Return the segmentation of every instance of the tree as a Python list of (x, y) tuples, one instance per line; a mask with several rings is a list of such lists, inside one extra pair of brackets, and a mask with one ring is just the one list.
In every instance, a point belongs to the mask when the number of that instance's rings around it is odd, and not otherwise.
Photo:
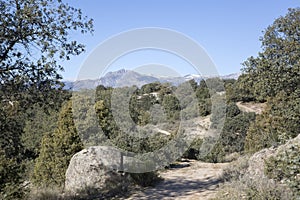
[[(72, 7), (64, 3), (60, 0), (0, 0), (0, 81), (0, 129), (1, 135), (0, 139), (1, 151), (5, 153), (4, 158), (13, 161), (17, 166), (21, 166), (24, 159), (24, 155), (21, 137), (23, 133), (23, 129), (26, 121), (30, 120), (31, 114), (28, 108), (32, 107), (37, 104), (46, 109), (49, 107), (59, 109), (66, 96), (62, 89), (61, 76), (59, 73), (63, 68), (59, 63), (64, 60), (68, 60), (73, 55), (77, 55), (84, 51), (84, 45), (70, 39), (70, 35), (71, 31), (78, 31), (82, 33), (93, 32), (93, 21), (82, 15), (81, 10)], [(22, 176), (3, 170), (9, 175), (16, 176), (9, 179), (2, 179), (8, 184), (15, 185), (18, 189)], [(0, 162), (0, 168), (6, 167), (5, 162)], [(10, 190), (4, 191), (3, 189), (2, 193), (10, 193)]]
[(279, 91), (285, 91), (288, 93), (294, 93), (300, 86), (300, 43), (300, 8), (293, 8), (295, 9), (290, 9), (286, 15), (275, 20), (274, 23), (265, 30), (264, 36), (260, 39), (262, 43), (262, 51), (256, 58), (250, 57), (244, 64), (244, 68), (243, 70), (247, 77), (250, 81), (252, 86), (252, 92), (258, 100), (262, 101), (267, 99), (267, 97), (274, 97)]
[(34, 170), (33, 180), (36, 185), (47, 186), (55, 186), (62, 187), (64, 183), (65, 179), (65, 173), (69, 164), (69, 162), (74, 154), (82, 149), (83, 145), (77, 132), (75, 126), (73, 119), (72, 108), (72, 101), (68, 101), (63, 107), (59, 116), (58, 124), (58, 128), (53, 133), (45, 134), (42, 141), (42, 145), (39, 157), (37, 159), (36, 164)]
[(165, 110), (167, 118), (170, 120), (178, 120), (180, 116), (180, 111), (181, 109), (179, 100), (177, 99), (175, 95), (165, 95), (162, 104)]
[(199, 102), (199, 106), (198, 104), (199, 109), (199, 113), (201, 116), (205, 116), (210, 114), (211, 112), (211, 107), (212, 105), (210, 96), (210, 92), (206, 84), (205, 80), (201, 80), (199, 85), (196, 90), (196, 96)]
[(300, 132), (300, 127), (299, 123), (300, 119), (300, 99), (299, 95), (295, 94), (290, 95), (284, 92), (280, 92), (276, 97), (268, 99), (266, 108), (262, 114), (258, 116), (255, 122), (251, 124), (247, 133), (245, 144), (245, 149), (249, 152), (255, 152), (264, 148), (267, 148), (271, 146), (276, 146), (276, 145), (285, 143), (289, 139), (296, 137)]
[(26, 157), (31, 158), (36, 158), (39, 154), (42, 137), (47, 133), (52, 132), (57, 128), (57, 122), (58, 112), (54, 110), (50, 110), (47, 114), (43, 108), (38, 105), (34, 105), (32, 109), (31, 108), (29, 112), (33, 114), (34, 115), (27, 120), (26, 120), (24, 128), (24, 132), (21, 137), (22, 143), (26, 152)]
[(229, 103), (226, 109), (226, 119), (218, 140), (210, 153), (206, 156), (205, 160), (212, 162), (221, 162), (225, 161), (225, 156), (235, 152), (242, 153), (244, 150), (245, 140), (248, 129), (250, 125), (255, 119), (255, 113), (247, 113), (241, 112), (235, 103)]
[(26, 96), (22, 94), (26, 91), (31, 94), (26, 100), (32, 100), (32, 95), (40, 99), (41, 95), (46, 95), (49, 89), (57, 88), (61, 77), (59, 73), (64, 68), (59, 64), (59, 60), (68, 60), (73, 55), (78, 55), (84, 51), (84, 45), (69, 39), (70, 32), (75, 30), (85, 33), (93, 31), (93, 24), (91, 20), (83, 16), (81, 10), (72, 7), (59, 0), (0, 0), (0, 11), (1, 15), (0, 24), (0, 87), (3, 93), (2, 99), (17, 100), (22, 101)]
[(24, 184), (22, 187), (22, 174), (24, 171), (24, 166), (20, 166), (19, 162), (14, 158), (10, 158), (6, 156), (5, 152), (0, 148), (0, 199), (14, 200), (17, 199), (23, 199), (25, 191)]

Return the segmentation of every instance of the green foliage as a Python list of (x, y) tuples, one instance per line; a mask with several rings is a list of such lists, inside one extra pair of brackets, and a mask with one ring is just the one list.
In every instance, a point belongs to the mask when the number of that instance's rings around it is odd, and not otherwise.
[(161, 83), (157, 82), (153, 82), (155, 83), (146, 84), (142, 86), (140, 90), (140, 94), (149, 94), (155, 92), (161, 91), (165, 86), (164, 87)]
[(99, 100), (101, 101), (96, 102), (95, 106), (96, 112), (99, 118), (99, 123), (102, 130), (107, 138), (110, 139), (114, 138), (119, 131), (115, 122), (113, 119), (113, 116), (111, 111), (104, 101), (103, 100)]
[(226, 199), (224, 200), (256, 199), (261, 200), (270, 199), (274, 200), (289, 199), (297, 199), (295, 195), (291, 191), (289, 188), (280, 183), (275, 182), (265, 177), (257, 176), (249, 176), (248, 172), (247, 172), (249, 164), (249, 157), (248, 156), (244, 157), (241, 157), (237, 160), (232, 163), (227, 167), (225, 169), (222, 178), (225, 182), (220, 188), (216, 195), (215, 200), (221, 200)]
[(0, 199), (14, 200), (17, 199), (23, 199), (26, 191), (25, 187), (24, 189), (22, 174), (24, 173), (24, 166), (14, 158), (8, 158), (5, 154), (5, 153), (1, 148), (0, 150)]
[(201, 147), (203, 143), (203, 139), (201, 138), (198, 138), (194, 139), (187, 151), (182, 155), (183, 158), (194, 159), (200, 159), (199, 155)]
[(33, 181), (36, 185), (41, 186), (56, 186), (60, 187), (63, 186), (65, 178), (65, 174), (70, 160), (75, 153), (81, 150), (83, 146), (75, 128), (73, 120), (72, 107), (72, 102), (68, 101), (62, 108), (59, 117), (58, 124), (58, 128), (52, 133), (44, 135), (42, 141), (40, 154), (37, 159), (36, 164), (34, 170)]
[(199, 85), (196, 89), (196, 96), (199, 102), (198, 106), (199, 108), (199, 115), (202, 116), (206, 116), (210, 114), (211, 112), (211, 102), (209, 90), (206, 85), (205, 81), (203, 80), (202, 79)]
[(172, 95), (165, 95), (163, 100), (162, 104), (164, 108), (168, 119), (172, 120), (174, 121), (179, 119), (180, 115), (180, 109), (181, 111), (180, 103), (176, 97)]
[(226, 90), (226, 96), (227, 102), (236, 102), (240, 101), (245, 102), (257, 101), (253, 93), (253, 80), (251, 80), (248, 74), (241, 74), (238, 79), (237, 81), (231, 82), (227, 82), (225, 86)]
[(34, 116), (30, 117), (25, 123), (24, 132), (21, 137), (22, 143), (24, 146), (27, 155), (28, 153), (30, 157), (36, 158), (39, 154), (42, 138), (44, 134), (48, 134), (57, 128), (57, 121), (58, 113), (54, 110), (50, 110), (47, 114), (43, 108), (36, 104), (33, 107), (30, 111)]
[(220, 138), (222, 145), (227, 155), (228, 154), (235, 152), (243, 152), (244, 150), (244, 145), (247, 132), (249, 126), (251, 122), (255, 121), (255, 114), (253, 113), (241, 113), (231, 118), (227, 118), (227, 119), (224, 125)]
[(286, 149), (285, 149), (280, 152), (274, 157), (274, 156), (268, 159), (265, 163), (265, 172), (268, 176), (268, 177), (273, 179), (279, 182), (283, 181), (286, 184), (294, 191), (297, 196), (300, 196), (300, 156), (299, 158), (300, 152), (300, 143), (296, 143), (291, 145)]
[(251, 90), (250, 94), (254, 94), (255, 98), (260, 101), (266, 100), (267, 98), (276, 96), (278, 92), (285, 91), (288, 93), (294, 93), (300, 86), (299, 75), (300, 77), (300, 53), (299, 55), (300, 43), (299, 39), (300, 35), (299, 25), (300, 27), (300, 8), (296, 8), (294, 9), (290, 9), (286, 15), (275, 20), (273, 24), (266, 29), (264, 35), (261, 39), (263, 51), (255, 58), (251, 57), (245, 62), (243, 71), (247, 74), (243, 77), (247, 79), (247, 90)]
[(0, 199), (22, 199), (25, 193), (25, 188), (21, 185), (24, 180), (23, 176), (24, 170), (24, 166), (22, 163), (22, 145), (20, 142), (22, 132), (22, 128), (24, 125), (24, 115), (20, 112), (20, 108), (17, 103), (9, 102), (5, 102), (1, 101), (0, 104), (0, 168)]
[(10, 0), (6, 1), (0, 0), (0, 7), (1, 16), (0, 25), (0, 35), (2, 36), (0, 40), (0, 85), (1, 89), (7, 98), (11, 100), (14, 98), (20, 100), (25, 97), (21, 92), (27, 91), (39, 99), (39, 95), (47, 95), (47, 89), (57, 87), (58, 81), (61, 77), (58, 72), (63, 69), (57, 60), (69, 60), (71, 55), (78, 55), (84, 51), (84, 45), (69, 39), (70, 32), (74, 31), (78, 31), (82, 33), (93, 32), (93, 21), (82, 15), (81, 10), (72, 7), (59, 0)]
[(285, 92), (281, 92), (274, 98), (270, 98), (267, 103), (265, 110), (262, 114), (258, 116), (256, 120), (249, 128), (246, 139), (245, 146), (246, 151), (251, 152), (255, 152), (261, 149), (269, 147), (273, 145), (276, 146), (276, 145), (285, 143), (289, 139), (293, 138), (298, 135), (300, 131), (300, 127), (299, 123), (300, 119), (300, 97), (295, 94), (289, 95)]
[(12, 105), (8, 102), (0, 102), (0, 134), (1, 132), (0, 141), (0, 147), (8, 158), (19, 158), (19, 157), (22, 152), (22, 145), (20, 142), (20, 140), (22, 132), (22, 128), (24, 125), (24, 116), (20, 111), (20, 106), (16, 103)]
[(218, 92), (223, 92), (225, 90), (224, 85), (224, 81), (219, 78), (208, 78), (210, 79), (206, 79), (205, 82), (208, 87), (209, 89), (210, 87), (211, 92), (210, 90), (211, 94)]
[(72, 7), (58, 0), (0, 0), (0, 11), (1, 15), (0, 24), (0, 126), (1, 137), (0, 138), (1, 160), (0, 166), (1, 170), (1, 195), (9, 195), (0, 199), (14, 199), (21, 198), (19, 194), (23, 193), (20, 183), (28, 176), (24, 174), (24, 163), (31, 162), (37, 155), (39, 151), (39, 145), (43, 132), (51, 129), (52, 119), (46, 117), (41, 110), (35, 113), (40, 108), (46, 112), (59, 109), (63, 101), (68, 98), (69, 93), (62, 90), (63, 84), (59, 81), (62, 77), (59, 73), (63, 68), (59, 64), (61, 60), (69, 59), (73, 55), (77, 55), (83, 52), (85, 46), (69, 39), (69, 34), (74, 31), (78, 31), (84, 33), (93, 31), (92, 21), (83, 16), (81, 10)]
[(227, 105), (226, 104), (226, 100), (224, 95), (219, 95), (215, 94), (212, 98), (212, 103), (211, 124), (211, 128), (217, 129), (221, 129), (224, 123), (224, 122), (226, 115), (226, 109)]
[(248, 128), (251, 122), (255, 121), (255, 113), (242, 113), (238, 108), (235, 103), (231, 103), (226, 108), (227, 112), (226, 114), (227, 116), (225, 121), (224, 126), (220, 135), (217, 142), (210, 153), (206, 157), (204, 160), (211, 162), (224, 162), (226, 156), (236, 152), (240, 153), (244, 152), (245, 140)]
[(236, 116), (241, 113), (241, 112), (236, 104), (231, 102), (231, 103), (228, 104), (226, 108), (226, 117), (228, 118), (232, 118)]

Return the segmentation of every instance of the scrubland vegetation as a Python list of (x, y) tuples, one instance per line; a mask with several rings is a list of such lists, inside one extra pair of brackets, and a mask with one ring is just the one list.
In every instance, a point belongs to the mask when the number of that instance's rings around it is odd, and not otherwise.
[[(233, 162), (234, 166), (224, 172), (224, 184), (216, 199), (295, 199), (300, 197), (300, 145), (296, 143), (281, 151), (277, 155), (265, 160), (265, 178), (247, 176), (248, 159), (255, 153), (265, 148), (275, 148), (298, 136), (300, 129), (300, 8), (290, 9), (285, 16), (277, 18), (265, 31), (262, 39), (262, 50), (257, 57), (251, 57), (244, 63), (242, 75), (236, 80), (222, 80), (221, 86), (218, 78), (212, 78), (198, 83), (192, 80), (176, 87), (167, 83), (151, 83), (139, 88), (134, 86), (119, 89), (99, 86), (93, 91), (74, 92), (63, 90), (61, 78), (58, 71), (63, 68), (54, 60), (58, 59), (69, 59), (70, 56), (79, 54), (84, 50), (84, 46), (68, 39), (69, 30), (78, 30), (85, 34), (93, 31), (92, 21), (82, 15), (81, 11), (57, 1), (15, 1), (0, 1), (1, 18), (0, 31), (5, 37), (0, 39), (0, 110), (0, 199), (75, 199), (64, 193), (65, 172), (73, 155), (87, 145), (112, 144), (124, 150), (136, 153), (152, 152), (161, 148), (173, 140), (180, 129), (180, 120), (194, 120), (198, 116), (210, 116), (212, 128), (220, 129), (220, 135), (210, 152), (203, 157), (199, 151), (205, 139), (199, 137), (194, 139), (189, 148), (181, 157), (210, 162)], [(115, 120), (111, 104), (112, 93), (117, 102), (122, 100), (123, 96), (117, 91), (133, 91), (129, 103), (129, 114), (134, 124), (148, 128), (148, 137), (137, 138), (123, 133), (118, 123), (123, 123), (122, 127), (131, 127), (121, 114), (119, 122)], [(94, 130), (90, 110), (81, 110), (83, 123), (75, 125), (73, 109), (85, 109), (85, 107), (72, 108), (90, 100), (83, 92), (95, 93), (94, 109), (97, 116), (97, 123), (104, 132), (100, 134)], [(130, 174), (132, 183), (143, 187), (155, 184), (160, 179), (157, 171), (138, 174)], [(241, 111), (235, 103), (240, 102), (262, 102), (267, 105), (261, 114)], [(39, 59), (31, 58), (32, 46), (36, 46), (41, 53)], [(149, 124), (155, 125), (171, 134), (156, 133)], [(226, 118), (224, 124), (219, 124), (220, 114), (225, 108)], [(179, 100), (174, 92), (179, 90), (182, 95)], [(226, 106), (216, 103), (222, 99), (226, 102)], [(207, 87), (207, 82), (214, 85), (213, 89)], [(79, 135), (83, 131), (90, 134)], [(193, 91), (186, 95), (186, 91)], [(87, 196), (79, 198), (89, 199)]]

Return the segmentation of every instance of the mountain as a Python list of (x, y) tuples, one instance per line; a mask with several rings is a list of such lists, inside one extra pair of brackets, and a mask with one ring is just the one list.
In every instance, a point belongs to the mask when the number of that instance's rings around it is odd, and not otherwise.
[[(78, 80), (74, 82), (70, 81), (65, 81), (65, 89), (79, 90), (82, 89), (94, 89), (99, 85), (103, 85), (107, 87), (121, 87), (137, 85), (135, 86), (140, 87), (143, 85), (155, 82), (159, 82), (163, 83), (168, 82), (176, 86), (182, 83), (193, 79), (199, 83), (202, 79), (213, 78), (211, 77), (203, 77), (197, 74), (189, 74), (185, 76), (181, 77), (156, 77), (154, 76), (141, 74), (131, 70), (122, 69), (114, 72), (109, 72), (104, 76), (99, 79), (91, 80), (90, 79), (84, 80)], [(240, 73), (237, 73), (219, 77), (222, 79), (237, 79)]]
[(110, 72), (105, 75), (105, 76), (100, 78), (98, 82), (98, 85), (101, 85), (113, 87), (120, 87), (131, 86), (135, 85), (139, 87), (146, 84), (159, 81), (159, 79), (155, 77), (146, 75), (143, 75), (133, 71), (129, 70), (122, 69), (115, 72)]
[(220, 77), (223, 79), (233, 79), (237, 80), (238, 78), (241, 74), (242, 73), (233, 73), (231, 74), (226, 75)]

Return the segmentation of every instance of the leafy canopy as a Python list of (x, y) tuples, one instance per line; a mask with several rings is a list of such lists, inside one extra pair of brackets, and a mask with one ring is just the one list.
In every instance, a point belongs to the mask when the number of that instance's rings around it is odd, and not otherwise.
[(285, 91), (288, 93), (299, 92), (300, 84), (300, 28), (300, 8), (293, 8), (295, 9), (290, 9), (286, 15), (275, 20), (273, 24), (266, 29), (264, 35), (261, 39), (263, 51), (255, 58), (251, 56), (244, 64), (244, 71), (248, 77), (248, 86), (252, 89), (255, 96), (258, 100), (266, 100), (267, 97), (274, 97), (279, 91)]
[(93, 21), (82, 15), (81, 10), (72, 7), (64, 3), (60, 0), (0, 0), (0, 11), (1, 15), (0, 22), (0, 87), (4, 96), (8, 99), (20, 99), (20, 93), (30, 89), (32, 93), (42, 91), (46, 88), (51, 88), (55, 87), (61, 77), (59, 73), (63, 68), (59, 63), (60, 60), (68, 60), (73, 55), (78, 55), (84, 51), (84, 45), (70, 39), (70, 35), (71, 31), (78, 31), (85, 33), (93, 31)]

